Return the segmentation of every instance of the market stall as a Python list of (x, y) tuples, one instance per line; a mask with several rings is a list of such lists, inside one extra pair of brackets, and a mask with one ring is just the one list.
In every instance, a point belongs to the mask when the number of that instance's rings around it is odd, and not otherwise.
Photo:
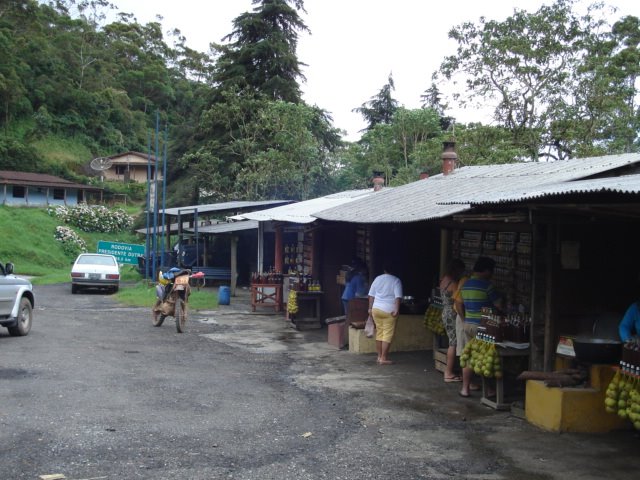
[(289, 284), (287, 298), (287, 307), (286, 316), (294, 328), (301, 330), (322, 328), (323, 323), (321, 302), (323, 294), (320, 283), (314, 280), (309, 276), (301, 275), (297, 277), (288, 276)]

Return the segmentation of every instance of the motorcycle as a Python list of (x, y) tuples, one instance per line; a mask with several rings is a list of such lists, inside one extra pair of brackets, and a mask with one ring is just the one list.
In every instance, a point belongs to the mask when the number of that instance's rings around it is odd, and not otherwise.
[(175, 317), (177, 333), (181, 333), (185, 331), (187, 316), (188, 299), (191, 292), (190, 283), (191, 278), (199, 279), (205, 275), (201, 272), (192, 275), (191, 270), (185, 269), (173, 268), (164, 273), (160, 272), (158, 276), (158, 282), (156, 286), (156, 293), (157, 299), (155, 304), (152, 309), (152, 321), (154, 326), (159, 327), (162, 325), (166, 317), (171, 316)]

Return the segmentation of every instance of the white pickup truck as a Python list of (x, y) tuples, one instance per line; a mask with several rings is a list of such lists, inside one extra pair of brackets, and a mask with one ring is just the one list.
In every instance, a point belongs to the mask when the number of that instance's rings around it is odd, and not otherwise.
[(14, 267), (12, 263), (8, 263), (5, 265), (0, 264), (0, 325), (7, 328), (12, 336), (23, 336), (28, 334), (31, 328), (33, 317), (33, 309), (35, 301), (32, 284), (28, 280), (18, 277), (13, 274)]

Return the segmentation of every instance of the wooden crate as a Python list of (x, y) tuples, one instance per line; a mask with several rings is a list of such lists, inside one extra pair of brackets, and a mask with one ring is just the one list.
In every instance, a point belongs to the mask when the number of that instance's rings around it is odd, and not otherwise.
[(446, 365), (447, 357), (446, 359), (447, 349), (441, 348), (433, 348), (434, 363), (435, 369), (439, 371), (444, 373), (446, 369)]

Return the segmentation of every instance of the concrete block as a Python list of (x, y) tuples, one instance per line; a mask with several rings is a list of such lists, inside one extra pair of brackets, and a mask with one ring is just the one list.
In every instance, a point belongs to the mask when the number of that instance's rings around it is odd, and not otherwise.
[(346, 345), (347, 341), (347, 330), (345, 321), (338, 322), (330, 323), (327, 325), (328, 335), (328, 342), (329, 344), (338, 348), (342, 348)]
[[(433, 346), (433, 334), (425, 328), (423, 315), (400, 315), (397, 322), (394, 338), (391, 344), (390, 352), (396, 352), (422, 350), (431, 350)], [(349, 328), (349, 351), (355, 353), (376, 353), (376, 348), (375, 338), (367, 338), (363, 330), (359, 329)]]
[(613, 414), (607, 413), (604, 407), (604, 401), (607, 387), (613, 376), (613, 371), (609, 365), (594, 365), (589, 373), (592, 381), (592, 388), (564, 388), (546, 387), (543, 381), (533, 380), (528, 380), (526, 386), (526, 398), (525, 411), (526, 419), (531, 423), (546, 430), (558, 432), (601, 433), (630, 428), (630, 423)]

